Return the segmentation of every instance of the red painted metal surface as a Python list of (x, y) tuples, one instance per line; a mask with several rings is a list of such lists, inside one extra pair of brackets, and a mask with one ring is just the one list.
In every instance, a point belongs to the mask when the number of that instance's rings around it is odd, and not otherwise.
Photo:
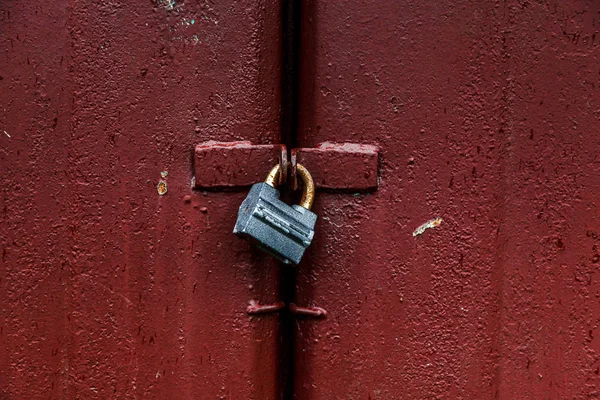
[(195, 174), (194, 183), (197, 189), (208, 188), (245, 187), (264, 180), (273, 166), (279, 163), (284, 174), (280, 173), (280, 184), (285, 183), (287, 171), (287, 150), (285, 146), (280, 144), (264, 145), (255, 145), (250, 142), (223, 142), (209, 141), (195, 146), (194, 157), (194, 166)]
[[(380, 187), (369, 193), (322, 192), (313, 207), (320, 215), (315, 240), (298, 269), (296, 302), (288, 305), (297, 318), (295, 389), (296, 399), (579, 399), (600, 397), (600, 266), (599, 95), (598, 3), (593, 1), (415, 2), (341, 0), (303, 3), (299, 147), (306, 149), (324, 142), (372, 144), (381, 150)], [(196, 398), (279, 399), (277, 311), (282, 310), (276, 263), (230, 233), (244, 193), (192, 191), (192, 146), (205, 141), (249, 141), (258, 145), (279, 144), (280, 3), (197, 2), (168, 0), (115, 2), (72, 1), (67, 4), (7, 1), (0, 3), (0, 261), (0, 398)], [(329, 168), (319, 157), (310, 171), (318, 176)], [(345, 183), (344, 168), (336, 167), (331, 176)], [(163, 197), (156, 192), (160, 180), (169, 188)]]
[(291, 156), (292, 169), (291, 176), (297, 177), (294, 168), (297, 162), (306, 167), (310, 172), (317, 188), (349, 190), (376, 190), (378, 183), (379, 151), (376, 146), (347, 143), (322, 143), (313, 148), (302, 148), (292, 149)]
[[(6, 1), (0, 2), (0, 168), (0, 397), (8, 399), (66, 398), (223, 399), (278, 399), (277, 314), (253, 318), (245, 313), (250, 298), (265, 304), (279, 301), (277, 264), (230, 234), (244, 194), (191, 191), (193, 145), (208, 140), (247, 140), (258, 144), (279, 143), (280, 31), (280, 2), (214, 2), (133, 0), (124, 2), (75, 0), (70, 2)], [(167, 194), (159, 197), (156, 185), (162, 178), (168, 186)]]
[[(423, 1), (304, 1), (303, 5), (299, 147), (312, 147), (324, 141), (370, 143), (382, 149), (381, 181), (378, 191), (369, 194), (319, 193), (314, 208), (320, 216), (314, 241), (298, 271), (297, 303), (322, 306), (329, 313), (326, 319), (297, 321), (295, 393), (297, 399), (583, 399), (600, 397), (600, 263), (600, 200), (599, 125), (600, 94), (598, 17), (600, 4), (594, 1)], [(439, 225), (412, 236), (420, 225), (441, 216)]]

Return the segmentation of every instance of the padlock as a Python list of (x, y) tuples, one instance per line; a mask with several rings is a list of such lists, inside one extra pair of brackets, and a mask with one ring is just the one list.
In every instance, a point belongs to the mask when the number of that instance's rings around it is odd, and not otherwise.
[(307, 248), (311, 243), (314, 236), (314, 227), (318, 216), (310, 210), (314, 199), (315, 187), (311, 176), (306, 168), (297, 163), (297, 173), (303, 184), (303, 194), (299, 205), (289, 205), (280, 200), (280, 192), (276, 187), (280, 172), (280, 165), (275, 166), (269, 173), (265, 181), (252, 186), (248, 195), (239, 208), (238, 217), (233, 232), (239, 236), (248, 239), (260, 248), (286, 264), (298, 264)]

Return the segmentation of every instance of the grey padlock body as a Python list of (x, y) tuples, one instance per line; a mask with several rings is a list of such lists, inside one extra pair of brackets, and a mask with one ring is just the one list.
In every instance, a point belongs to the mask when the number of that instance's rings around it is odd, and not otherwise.
[(249, 239), (256, 245), (281, 261), (288, 264), (298, 264), (314, 236), (314, 227), (318, 216), (309, 210), (298, 205), (288, 205), (280, 200), (280, 192), (275, 188), (263, 182), (252, 185), (248, 195), (239, 208), (238, 217), (233, 232), (239, 236)]

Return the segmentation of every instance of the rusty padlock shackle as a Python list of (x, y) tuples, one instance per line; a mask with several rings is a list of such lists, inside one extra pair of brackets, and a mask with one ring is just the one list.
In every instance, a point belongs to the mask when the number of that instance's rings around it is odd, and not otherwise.
[[(307, 169), (301, 164), (296, 164), (296, 172), (303, 184), (303, 193), (300, 202), (300, 206), (309, 210), (311, 209), (315, 195), (315, 186), (311, 175)], [(279, 176), (281, 172), (281, 168), (279, 164), (276, 164), (270, 171), (264, 182), (273, 187), (277, 187), (277, 183), (279, 180)]]

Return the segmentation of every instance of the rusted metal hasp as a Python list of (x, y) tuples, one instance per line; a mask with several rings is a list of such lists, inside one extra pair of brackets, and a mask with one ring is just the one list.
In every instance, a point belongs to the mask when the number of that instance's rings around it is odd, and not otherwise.
[[(349, 143), (334, 143), (324, 142), (313, 148), (297, 148), (292, 150), (291, 157), (291, 177), (296, 178), (295, 167), (298, 163), (309, 169), (317, 188), (351, 190), (365, 191), (374, 190), (378, 187), (379, 178), (378, 174), (379, 164), (379, 150), (378, 146)], [(297, 183), (294, 179), (293, 186), (297, 188)]]
[[(246, 309), (246, 312), (250, 315), (255, 315), (276, 313), (285, 308), (285, 304), (282, 301), (271, 304), (260, 304), (254, 300), (250, 300), (249, 304)], [(327, 311), (320, 307), (302, 307), (298, 306), (294, 303), (289, 303), (289, 309), (292, 315), (319, 318), (325, 318), (327, 315)]]
[(378, 188), (379, 150), (378, 146), (349, 143), (323, 143), (314, 148), (294, 148), (291, 153), (291, 168), (288, 167), (286, 146), (280, 144), (264, 145), (256, 145), (246, 141), (234, 142), (222, 142), (210, 141), (196, 145), (194, 155), (195, 187), (199, 189), (206, 188), (223, 188), (246, 187), (264, 180), (269, 170), (277, 163), (281, 165), (280, 184), (286, 183), (288, 168), (293, 178), (291, 185), (297, 189), (296, 166), (298, 162), (309, 170), (317, 188), (359, 191), (371, 191)]
[(287, 170), (287, 150), (285, 146), (280, 144), (256, 145), (246, 141), (226, 142), (209, 141), (196, 145), (194, 153), (195, 188), (224, 188), (245, 187), (264, 180), (270, 170), (275, 164), (279, 163), (283, 172), (280, 176), (280, 183), (285, 182)]

